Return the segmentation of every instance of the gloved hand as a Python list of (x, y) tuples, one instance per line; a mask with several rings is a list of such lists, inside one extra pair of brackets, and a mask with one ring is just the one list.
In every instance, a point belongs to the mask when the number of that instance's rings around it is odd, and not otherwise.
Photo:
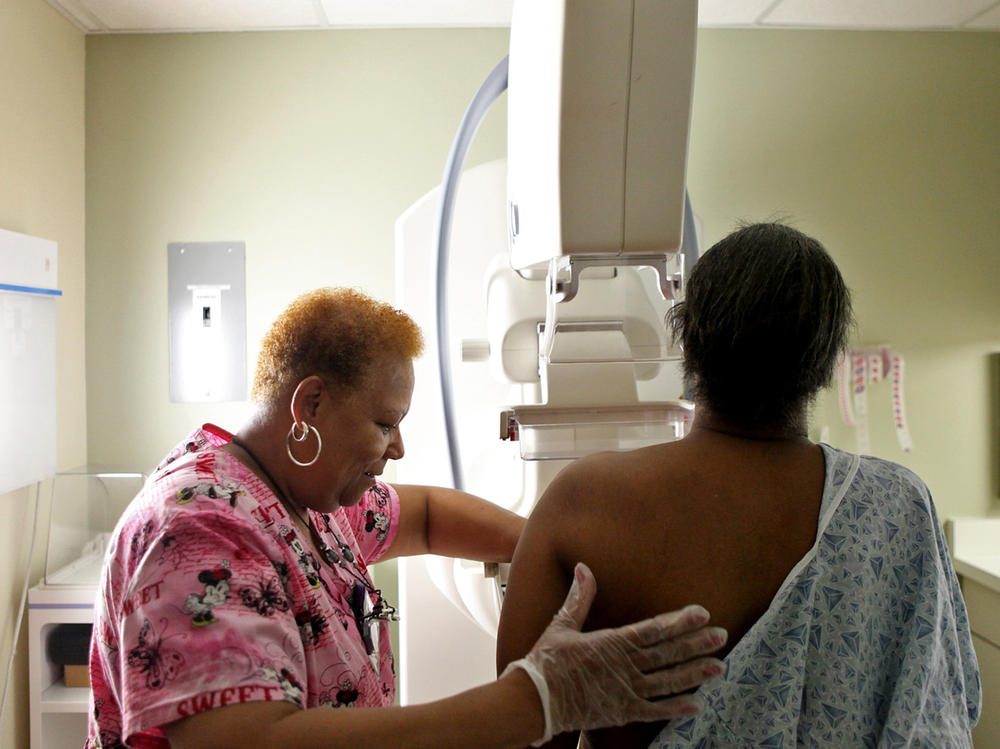
[(509, 664), (503, 673), (519, 667), (529, 675), (539, 692), (545, 717), (545, 735), (532, 746), (540, 746), (562, 731), (624, 725), (631, 722), (664, 720), (695, 713), (702, 707), (700, 699), (691, 694), (662, 699), (657, 699), (690, 689), (723, 672), (723, 663), (716, 658), (695, 658), (717, 650), (726, 642), (726, 631), (717, 627), (703, 627), (710, 615), (701, 606), (692, 606), (619, 628), (580, 633), (596, 592), (596, 582), (587, 565), (578, 564), (566, 601), (526, 657)]

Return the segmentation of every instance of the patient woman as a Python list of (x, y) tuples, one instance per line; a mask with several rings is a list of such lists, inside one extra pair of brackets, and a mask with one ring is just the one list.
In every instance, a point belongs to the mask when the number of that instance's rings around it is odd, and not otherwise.
[[(698, 705), (688, 696), (658, 698), (692, 688), (723, 667), (719, 660), (693, 657), (716, 649), (723, 639), (717, 629), (703, 627), (708, 612), (696, 606), (620, 629), (584, 634), (578, 632), (594, 594), (593, 576), (581, 565), (565, 605), (527, 658), (494, 683), (424, 706), (394, 707), (395, 677), (388, 625), (395, 611), (369, 574), (369, 563), (399, 555), (431, 552), (482, 560), (509, 561), (524, 521), (476, 497), (443, 488), (387, 485), (379, 479), (388, 462), (404, 456), (400, 425), (409, 408), (413, 387), (412, 360), (422, 349), (420, 331), (407, 315), (350, 289), (324, 289), (301, 296), (280, 316), (264, 339), (255, 378), (253, 418), (235, 435), (210, 423), (192, 431), (160, 464), (118, 523), (104, 564), (90, 657), (92, 692), (88, 747), (271, 748), (518, 746), (560, 731), (695, 713)], [(631, 674), (633, 689), (599, 700), (619, 674)]]
[[(794, 747), (971, 746), (970, 731), (980, 713), (979, 679), (964, 606), (928, 489), (910, 470), (884, 460), (853, 455), (807, 438), (807, 409), (817, 392), (828, 384), (852, 322), (849, 293), (834, 262), (817, 241), (782, 224), (761, 224), (742, 227), (706, 252), (693, 268), (684, 301), (673, 308), (670, 320), (696, 404), (692, 429), (682, 440), (623, 453), (594, 454), (571, 464), (554, 480), (533, 511), (514, 557), (500, 628), (497, 660), (501, 668), (528, 650), (561, 602), (577, 559), (589, 565), (598, 580), (598, 594), (584, 629), (611, 626), (698, 600), (730, 634), (724, 676), (700, 687), (707, 707), (695, 717), (586, 733), (582, 744), (597, 747)], [(557, 737), (551, 746), (576, 746), (576, 733)]]

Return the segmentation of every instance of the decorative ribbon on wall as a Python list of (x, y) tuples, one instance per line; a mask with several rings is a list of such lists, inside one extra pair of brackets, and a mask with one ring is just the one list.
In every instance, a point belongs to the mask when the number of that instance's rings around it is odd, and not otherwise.
[(903, 389), (904, 373), (904, 361), (902, 355), (886, 346), (876, 348), (848, 350), (837, 365), (838, 397), (842, 417), (846, 425), (855, 428), (857, 453), (870, 453), (869, 413), (867, 393), (869, 386), (890, 379), (892, 383), (892, 416), (898, 443), (904, 452), (912, 452), (912, 442), (906, 418)]

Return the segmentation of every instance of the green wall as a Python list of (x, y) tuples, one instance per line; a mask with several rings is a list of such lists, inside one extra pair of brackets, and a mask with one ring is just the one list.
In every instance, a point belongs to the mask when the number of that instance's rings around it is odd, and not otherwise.
[[(909, 465), (928, 482), (942, 516), (998, 513), (997, 467), (1000, 457), (996, 420), (1000, 403), (1000, 387), (991, 372), (990, 355), (1000, 350), (1000, 137), (1000, 34), (718, 30), (700, 34), (689, 166), (690, 192), (704, 223), (706, 243), (714, 242), (732, 227), (734, 219), (782, 218), (821, 239), (835, 257), (854, 293), (858, 327), (853, 346), (889, 344), (903, 355), (906, 365), (905, 397), (915, 450), (907, 455), (898, 447), (892, 423), (889, 382), (874, 387), (870, 393), (871, 453)], [(832, 443), (853, 450), (854, 432), (843, 425), (835, 396), (821, 397), (813, 416), (813, 437), (828, 425)]]
[[(148, 470), (194, 426), (208, 420), (236, 430), (246, 414), (246, 403), (170, 404), (168, 374), (166, 247), (172, 241), (246, 240), (248, 371), (252, 374), (260, 338), (280, 311), (300, 292), (324, 285), (358, 286), (383, 299), (394, 295), (394, 220), (440, 181), (450, 144), (471, 96), (507, 50), (507, 30), (425, 31), (357, 31), (88, 37), (87, 44), (87, 232), (88, 312), (88, 412), (95, 415), (89, 437), (93, 461), (112, 461)], [(504, 98), (490, 112), (469, 155), (469, 165), (503, 156), (506, 136)], [(376, 566), (375, 575), (390, 601), (398, 601), (395, 561)]]
[[(317, 285), (357, 284), (386, 299), (393, 294), (393, 220), (440, 179), (447, 149), (467, 102), (487, 72), (506, 53), (506, 30), (400, 30), (144, 36), (94, 36), (87, 38), (87, 324), (89, 441), (91, 458), (151, 466), (192, 424), (211, 418), (234, 428), (244, 416), (244, 404), (187, 406), (168, 403), (165, 257), (170, 241), (242, 239), (247, 241), (248, 335), (252, 365), (257, 341), (273, 317), (294, 294)], [(915, 450), (904, 455), (895, 442), (887, 386), (871, 391), (872, 452), (907, 464), (927, 479), (943, 516), (997, 512), (998, 389), (989, 356), (1000, 349), (1000, 212), (1000, 86), (1000, 34), (968, 33), (705, 30), (699, 36), (688, 180), (706, 246), (727, 233), (738, 219), (781, 218), (820, 238), (836, 258), (855, 293), (859, 345), (891, 344), (907, 363), (906, 397)], [(469, 164), (504, 155), (503, 101), (479, 132)], [(813, 418), (814, 437), (827, 425), (832, 443), (853, 449), (854, 434), (841, 423), (834, 398), (821, 397)]]
[[(87, 148), (89, 317), (88, 322), (88, 411), (96, 416), (89, 436), (95, 459), (111, 458), (148, 469), (194, 425), (209, 419), (236, 429), (244, 416), (245, 404), (182, 405), (169, 403), (166, 291), (166, 246), (173, 241), (246, 240), (249, 368), (252, 374), (259, 340), (272, 320), (296, 294), (320, 285), (356, 285), (389, 300), (394, 292), (394, 220), (440, 180), (449, 146), (468, 101), (485, 75), (506, 53), (507, 31), (337, 31), (313, 32), (88, 37)], [(470, 161), (496, 158), (505, 152), (505, 108), (501, 105), (484, 125)]]
[[(247, 242), (249, 354), (269, 322), (294, 294), (317, 285), (349, 283), (390, 299), (393, 291), (393, 221), (402, 211), (439, 180), (450, 141), (472, 92), (507, 49), (505, 30), (351, 31), (86, 37), (40, 0), (7, 0), (0, 10), (0, 227), (57, 240), (60, 253), (58, 468), (67, 469), (89, 460), (149, 467), (195, 423), (210, 419), (235, 428), (245, 413), (245, 404), (186, 406), (168, 403), (165, 248), (170, 241), (241, 239)], [(1000, 34), (709, 30), (700, 32), (688, 180), (707, 244), (723, 236), (738, 219), (784, 218), (819, 237), (835, 255), (855, 292), (859, 344), (891, 344), (907, 358), (907, 397), (916, 450), (905, 456), (894, 443), (885, 388), (872, 393), (872, 452), (910, 465), (929, 482), (942, 516), (999, 514), (1000, 301), (1000, 138)], [(0, 592), (9, 612), (0, 622), (0, 657), (9, 657), (22, 578), (38, 581), (45, 539), (28, 560), (29, 491), (0, 495)], [(23, 629), (0, 745), (27, 747), (26, 654)], [(501, 100), (479, 133), (470, 165), (504, 155), (504, 110)], [(825, 395), (814, 410), (813, 431), (828, 425), (833, 443), (853, 448), (853, 434), (840, 424), (834, 399)]]

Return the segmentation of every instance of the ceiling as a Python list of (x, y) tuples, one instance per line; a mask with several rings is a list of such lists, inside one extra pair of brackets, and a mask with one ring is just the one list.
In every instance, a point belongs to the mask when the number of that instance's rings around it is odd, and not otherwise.
[[(334, 29), (338, 28), (479, 27), (509, 27), (512, 0), (46, 0), (88, 34)], [(1000, 0), (700, 0), (699, 23), (701, 27), (1000, 31)]]

